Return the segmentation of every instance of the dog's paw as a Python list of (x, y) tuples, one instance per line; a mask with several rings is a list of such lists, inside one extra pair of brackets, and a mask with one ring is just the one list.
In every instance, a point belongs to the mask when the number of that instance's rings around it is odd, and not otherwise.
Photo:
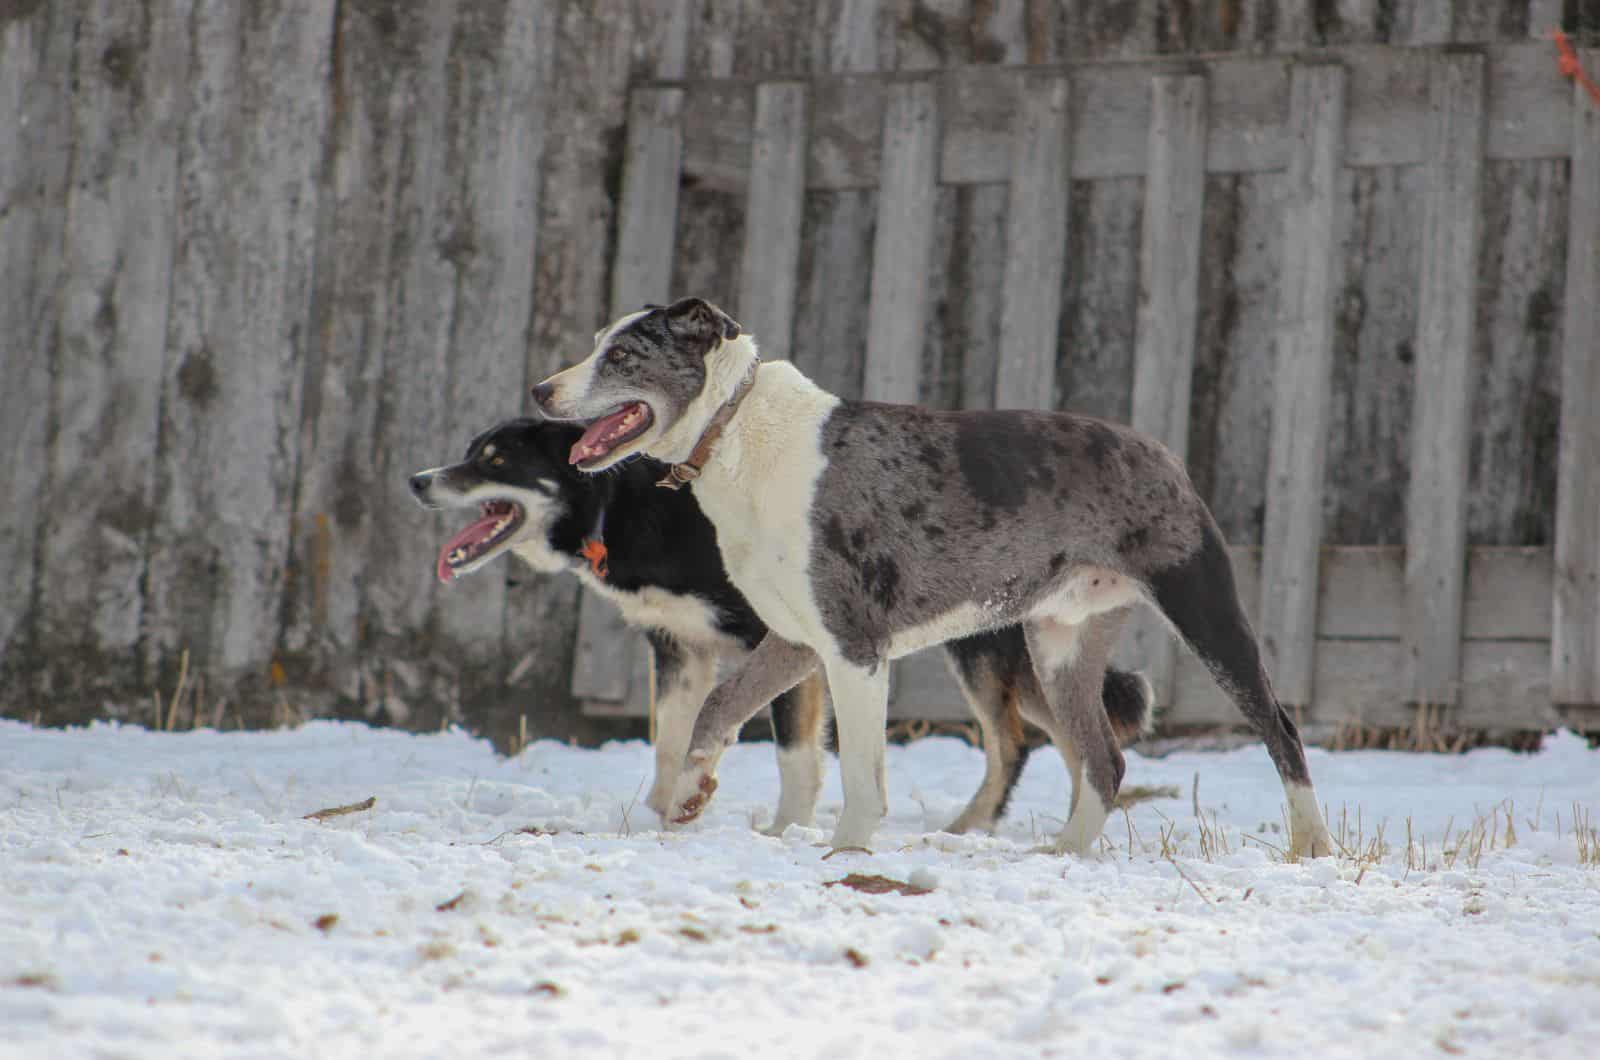
[(679, 802), (672, 820), (674, 824), (686, 824), (697, 819), (709, 802), (718, 785), (717, 779), (710, 776), (701, 776), (698, 781), (696, 792)]
[(708, 805), (718, 786), (718, 782), (714, 774), (714, 761), (707, 752), (691, 752), (685, 772), (678, 778), (667, 814), (671, 824), (683, 825), (696, 820)]

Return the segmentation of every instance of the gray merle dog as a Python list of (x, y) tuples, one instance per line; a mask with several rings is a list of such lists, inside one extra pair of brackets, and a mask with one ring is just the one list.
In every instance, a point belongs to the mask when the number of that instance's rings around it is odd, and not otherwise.
[[(573, 573), (591, 590), (614, 602), (627, 622), (647, 635), (654, 678), (657, 770), (646, 804), (665, 816), (702, 703), (714, 684), (719, 662), (740, 662), (768, 632), (726, 575), (719, 553), (716, 532), (689, 491), (674, 492), (655, 488), (667, 466), (643, 458), (605, 475), (584, 475), (569, 464), (568, 454), (583, 433), (578, 427), (532, 419), (512, 419), (488, 428), (471, 441), (461, 461), (412, 475), (411, 490), (425, 508), (470, 511), (476, 517), (443, 544), (436, 562), (437, 575), (447, 584), (511, 552), (542, 573)], [(1029, 754), (1021, 723), (1025, 717), (1050, 733), (1056, 726), (1029, 660), (1021, 629), (1015, 625), (950, 642), (945, 653), (984, 735), (986, 774), (971, 802), (947, 830), (993, 829)], [(822, 778), (824, 695), (820, 673), (773, 698), (771, 717), (781, 783), (779, 804), (767, 832), (780, 835), (790, 824), (811, 825)], [(1110, 724), (1124, 743), (1140, 736), (1150, 718), (1151, 689), (1144, 677), (1111, 669), (1102, 689)]]
[(1178, 459), (1156, 441), (1125, 427), (1073, 414), (1012, 411), (944, 411), (841, 399), (822, 390), (787, 362), (761, 363), (755, 344), (729, 316), (703, 300), (691, 298), (625, 315), (600, 333), (591, 356), (533, 388), (546, 414), (589, 424), (568, 456), (583, 471), (599, 471), (641, 453), (672, 464), (664, 485), (693, 480), (700, 507), (715, 526), (728, 575), (771, 631), (740, 669), (707, 697), (672, 797), (678, 820), (693, 819), (713, 794), (717, 761), (743, 720), (822, 663), (833, 696), (845, 799), (834, 846), (866, 846), (886, 809), (883, 764), (889, 659), (975, 632), (1020, 623), (1073, 778), (1072, 806), (1055, 849), (1082, 854), (1099, 836), (1122, 779), (1124, 759), (1101, 702), (1101, 679), (1117, 634), (1135, 603), (1152, 604), (1196, 653), (1265, 743), (1287, 793), (1294, 855), (1332, 853), (1296, 727), (1274, 696), (1238, 597), (1223, 537)]

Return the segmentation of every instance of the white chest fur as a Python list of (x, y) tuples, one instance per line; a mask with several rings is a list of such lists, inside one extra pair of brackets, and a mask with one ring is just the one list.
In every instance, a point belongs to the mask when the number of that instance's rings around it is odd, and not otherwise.
[(694, 491), (704, 511), (717, 527), (719, 544), (730, 578), (766, 624), (784, 638), (817, 645), (824, 632), (809, 573), (812, 544), (811, 511), (817, 483), (827, 463), (820, 446), (821, 429), (839, 399), (812, 384), (785, 361), (763, 364), (755, 386), (722, 438)]

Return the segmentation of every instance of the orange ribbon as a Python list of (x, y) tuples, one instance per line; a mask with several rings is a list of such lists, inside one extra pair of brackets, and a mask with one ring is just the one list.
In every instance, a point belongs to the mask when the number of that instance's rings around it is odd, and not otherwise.
[(1579, 58), (1568, 37), (1561, 30), (1555, 29), (1551, 35), (1558, 49), (1558, 69), (1563, 76), (1573, 80), (1584, 88), (1597, 105), (1600, 105), (1600, 85), (1588, 76), (1582, 68)]
[(601, 540), (591, 538), (586, 540), (580, 552), (581, 556), (589, 561), (591, 570), (597, 577), (604, 579), (608, 573), (607, 555), (609, 550)]

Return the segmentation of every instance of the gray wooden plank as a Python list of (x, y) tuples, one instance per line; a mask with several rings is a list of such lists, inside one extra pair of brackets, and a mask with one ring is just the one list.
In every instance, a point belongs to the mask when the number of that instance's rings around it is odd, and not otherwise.
[[(34, 563), (43, 513), (40, 500), (48, 485), (51, 391), (56, 321), (60, 309), (66, 191), (71, 175), (73, 130), (70, 78), (62, 73), (74, 70), (78, 13), (66, 5), (44, 4), (0, 24), (0, 140), (0, 277), (0, 334), (5, 335), (5, 386), (0, 388), (0, 450), (8, 455), (0, 464), (0, 550), (10, 559), (0, 567), (0, 684), (17, 691), (34, 685), (45, 662), (43, 641), (50, 631), (39, 628), (34, 612), (39, 571)], [(0, 705), (0, 710), (25, 707), (20, 699)]]
[(1013, 129), (1012, 172), (1007, 210), (1007, 253), (1004, 271), (999, 356), (995, 379), (995, 406), (1002, 408), (1054, 408), (1055, 378), (1070, 199), (1070, 90), (1065, 78), (1047, 77), (1026, 81), (1022, 95), (1022, 105)]
[[(450, 385), (449, 342), (458, 293), (455, 264), (448, 258), (444, 208), (454, 191), (448, 153), (451, 122), (450, 59), (461, 3), (448, 0), (431, 6), (408, 30), (391, 98), (397, 104), (383, 116), (398, 140), (401, 159), (390, 229), (393, 248), (388, 259), (385, 369), (377, 374), (379, 410), (376, 422), (376, 487), (389, 491), (383, 514), (384, 560), (367, 564), (362, 576), (363, 657), (372, 705), (411, 725), (432, 729), (446, 719), (460, 720), (451, 642), (426, 634), (438, 607), (441, 589), (434, 574), (438, 547), (461, 525), (459, 512), (443, 515), (423, 511), (404, 492), (408, 475), (458, 453), (467, 440), (448, 437), (446, 401)], [(475, 592), (475, 584), (470, 582), (450, 586), (448, 592)]]
[(896, 83), (889, 90), (883, 125), (883, 171), (878, 197), (863, 393), (868, 400), (911, 403), (916, 402), (928, 306), (927, 281), (936, 194), (936, 167), (939, 137), (937, 88), (931, 81)]
[[(1573, 141), (1568, 222), (1568, 254), (1562, 329), (1563, 337), (1555, 551), (1556, 576), (1553, 601), (1552, 694), (1559, 703), (1600, 704), (1600, 464), (1600, 420), (1593, 411), (1600, 396), (1600, 276), (1600, 109), (1579, 86), (1573, 85)], [(1600, 49), (1585, 49), (1581, 55), (1587, 69), (1600, 69)]]
[(644, 88), (630, 94), (623, 180), (611, 293), (611, 310), (614, 315), (630, 311), (649, 301), (660, 301), (670, 296), (671, 259), (677, 216), (677, 200), (681, 162), (683, 89)]
[[(1289, 66), (1280, 57), (1224, 56), (1197, 60), (1154, 59), (1143, 63), (1073, 63), (1027, 71), (997, 66), (948, 67), (939, 74), (945, 105), (939, 167), (940, 183), (994, 183), (1009, 179), (1009, 133), (1023, 77), (1044, 74), (1068, 75), (1073, 83), (1072, 177), (1081, 181), (1145, 174), (1149, 105), (1143, 82), (1152, 74), (1204, 68), (1211, 83), (1206, 168), (1209, 173), (1263, 172), (1287, 168), (1289, 143), (1282, 134), (1287, 112)], [(1421, 164), (1425, 145), (1415, 131), (1429, 113), (1428, 76), (1430, 49), (1358, 46), (1329, 49), (1318, 57), (1347, 67), (1349, 80), (1344, 164), (1361, 167)], [(1552, 74), (1548, 43), (1518, 42), (1485, 46), (1493, 91), (1488, 99), (1486, 156), (1493, 160), (1565, 157), (1569, 151), (1567, 84)], [(877, 184), (881, 165), (879, 123), (889, 82), (879, 75), (820, 79), (813, 84), (812, 133), (807, 162), (807, 187), (814, 189), (871, 188)], [(742, 188), (748, 178), (750, 149), (748, 85), (702, 82), (688, 85), (685, 173), (702, 182), (731, 190)]]
[(1334, 311), (1339, 289), (1337, 211), (1344, 113), (1345, 73), (1340, 66), (1300, 66), (1293, 72), (1290, 111), (1291, 161), (1285, 192), (1273, 420), (1267, 482), (1260, 633), (1266, 665), (1280, 700), (1292, 704), (1311, 703), (1329, 406), (1329, 378), (1334, 337)]
[(1531, 37), (1543, 40), (1547, 39), (1552, 30), (1561, 29), (1563, 10), (1565, 0), (1528, 0), (1528, 32)]
[(1485, 164), (1477, 298), (1478, 330), (1469, 446), (1471, 454), (1467, 504), (1467, 540), (1484, 546), (1554, 541), (1561, 362), (1561, 294), (1567, 260), (1569, 166), (1563, 160), (1520, 160)]
[[(344, 4), (335, 30), (342, 58), (332, 86), (341, 114), (330, 133), (304, 393), (293, 565), (283, 643), (284, 662), (296, 673), (299, 694), (321, 711), (338, 704), (350, 708), (381, 697), (381, 661), (364, 648), (367, 566), (396, 568), (409, 563), (408, 577), (428, 572), (428, 553), (440, 543), (432, 519), (398, 501), (378, 507), (359, 502), (364, 496), (391, 495), (394, 485), (381, 460), (379, 417), (392, 323), (398, 323), (393, 283), (400, 187), (404, 175), (406, 100), (415, 89), (416, 65), (396, 60), (379, 19), (363, 8)], [(390, 552), (371, 559), (377, 529), (393, 527), (396, 518), (415, 533), (396, 534), (403, 561)], [(464, 440), (439, 436), (435, 453), (417, 467), (434, 465), (458, 454)]]
[[(1149, 173), (1146, 182), (1140, 256), (1140, 281), (1131, 422), (1134, 427), (1160, 440), (1181, 458), (1186, 453), (1192, 369), (1194, 364), (1200, 234), (1204, 194), (1206, 135), (1206, 80), (1200, 75), (1162, 75), (1150, 79), (1151, 120), (1148, 132)], [(1131, 667), (1148, 669), (1160, 703), (1171, 703), (1174, 646), (1166, 625), (1143, 611), (1129, 623), (1118, 657)]]
[(767, 83), (757, 86), (751, 177), (745, 220), (745, 242), (735, 315), (755, 336), (767, 359), (788, 359), (792, 348), (804, 203), (804, 171), (807, 136), (807, 92), (804, 83)]
[[(176, 184), (178, 106), (188, 65), (187, 6), (163, 7), (147, 22), (139, 11), (112, 0), (99, 0), (86, 12), (80, 36), (74, 130), (76, 177), (66, 195), (65, 254), (50, 466), (51, 491), (41, 509), (45, 514), (41, 576), (51, 589), (41, 597), (41, 620), (57, 639), (76, 642), (78, 658), (52, 685), (62, 695), (130, 696), (140, 683), (137, 653), (143, 606), (142, 580), (153, 507), (161, 382), (165, 360)], [(100, 60), (119, 51), (141, 52), (141, 60), (121, 69)]]
[(1435, 45), (1448, 43), (1452, 39), (1455, 0), (1411, 0), (1404, 12), (1397, 42), (1410, 45)]
[[(457, 188), (443, 206), (441, 221), (451, 238), (458, 293), (449, 338), (449, 375), (445, 427), (451, 445), (458, 447), (489, 424), (517, 412), (529, 384), (523, 347), (532, 310), (543, 153), (546, 140), (541, 92), (551, 49), (548, 8), (498, 0), (464, 10), (456, 32), (454, 119), (447, 134), (449, 171)], [(509, 561), (479, 574), (469, 591), (440, 592), (436, 629), (451, 640), (461, 701), (472, 706), (463, 720), (503, 748), (515, 741), (521, 703), (503, 688), (507, 665), (503, 640), (507, 579), (521, 575)]]
[(1210, 508), (1226, 540), (1235, 545), (1259, 545), (1262, 541), (1272, 424), (1275, 340), (1278, 324), (1283, 218), (1280, 202), (1285, 173), (1258, 173), (1208, 177), (1202, 226), (1196, 345), (1186, 458), (1190, 478)]
[[(533, 318), (525, 353), (528, 379), (539, 380), (588, 354), (595, 329), (610, 319), (610, 250), (615, 234), (615, 189), (595, 177), (615, 164), (616, 139), (639, 66), (660, 73), (671, 70), (673, 50), (650, 44), (637, 67), (632, 52), (639, 26), (624, 19), (554, 17), (554, 52), (541, 102), (548, 130), (561, 132), (559, 148), (545, 152)], [(527, 701), (529, 732), (563, 737), (592, 731), (577, 715), (581, 703), (570, 693), (581, 593), (576, 578), (537, 576), (514, 566), (514, 587), (507, 600), (508, 682)], [(647, 42), (670, 40), (677, 30), (669, 25), (680, 15), (677, 6), (635, 5), (634, 17), (644, 22)], [(524, 410), (531, 411), (531, 399), (524, 393)]]
[(1484, 128), (1485, 62), (1480, 54), (1436, 54), (1431, 82), (1434, 116), (1427, 129), (1429, 185), (1426, 204), (1416, 346), (1416, 384), (1407, 511), (1407, 622), (1405, 638), (1411, 697), (1421, 703), (1449, 704), (1457, 701), (1464, 578), (1467, 466), (1476, 318), (1474, 293), (1477, 281)]
[(151, 556), (144, 642), (148, 661), (169, 688), (182, 650), (192, 650), (191, 672), (210, 676), (214, 687), (234, 687), (241, 701), (266, 702), (268, 664), (277, 646), (290, 536), (322, 153), (329, 113), (332, 7), (307, 10), (273, 3), (249, 16), (227, 5), (199, 7), (189, 23), (194, 53), (178, 157), (181, 194), (167, 339), (171, 354), (164, 384), (159, 506)]
[[(610, 300), (613, 317), (650, 302), (663, 302), (669, 298), (682, 150), (683, 89), (643, 88), (630, 94), (622, 192)], [(584, 593), (580, 606), (577, 644), (570, 690), (579, 698), (618, 701), (646, 694), (631, 675), (639, 671), (641, 654), (647, 650), (641, 637), (629, 631), (615, 607), (592, 593)]]

